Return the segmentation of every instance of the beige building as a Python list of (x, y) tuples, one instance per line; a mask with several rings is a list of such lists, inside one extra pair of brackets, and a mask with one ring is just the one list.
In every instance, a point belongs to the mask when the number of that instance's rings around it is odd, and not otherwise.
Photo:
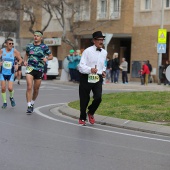
[[(158, 76), (158, 65), (164, 65), (166, 60), (170, 60), (170, 33), (169, 35), (170, 29), (170, 0), (164, 0), (164, 7), (162, 8), (162, 0), (135, 0), (134, 7), (134, 22), (132, 31), (131, 62), (132, 67), (133, 71), (131, 69), (131, 73), (135, 70), (135, 66), (133, 67), (134, 60), (135, 61), (144, 61), (149, 60), (152, 65), (153, 69), (153, 74), (157, 76), (155, 76), (155, 80), (157, 80)], [(158, 35), (158, 31), (161, 27), (161, 17), (162, 9), (163, 9), (164, 13), (163, 18), (163, 28), (167, 29), (167, 34), (166, 53), (162, 54), (162, 58), (159, 64), (159, 59), (157, 51)], [(130, 77), (136, 77), (135, 73)]]
[[(128, 72), (131, 80), (139, 81), (138, 75), (138, 71), (141, 66), (139, 62), (149, 60), (153, 67), (153, 72), (155, 80), (157, 80), (158, 68), (157, 37), (159, 27), (160, 29), (161, 19), (161, 0), (80, 0), (79, 3), (80, 7), (76, 15), (75, 14), (72, 23), (78, 27), (74, 31), (74, 36), (78, 37), (78, 41), (79, 49), (84, 49), (91, 45), (92, 36), (91, 36), (94, 31), (101, 30), (105, 34), (111, 35), (111, 39), (107, 47), (108, 57), (111, 58), (114, 52), (119, 52), (119, 59), (125, 57), (129, 64)], [(44, 33), (45, 38), (51, 39), (51, 45), (49, 45), (53, 53), (53, 55), (57, 57), (59, 61), (62, 61), (68, 53), (72, 47), (66, 44), (61, 41), (63, 30), (58, 22), (57, 18), (53, 15), (54, 16), (52, 20), (47, 28)], [(165, 63), (165, 60), (169, 60), (170, 56), (169, 48), (170, 46), (169, 40), (170, 42), (170, 18), (167, 16), (170, 16), (170, 0), (164, 0), (164, 26), (167, 30), (167, 36), (166, 53), (162, 55), (161, 65)], [(20, 32), (20, 36), (24, 39), (30, 39), (31, 35), (28, 30), (28, 22), (27, 18), (23, 13)], [(36, 25), (36, 29), (42, 29), (46, 23), (49, 16), (45, 11), (40, 9), (36, 10), (39, 21)], [(66, 32), (69, 38), (73, 40), (72, 35), (70, 31), (70, 27), (69, 23), (72, 12), (69, 8), (65, 13), (66, 21)], [(56, 40), (59, 43), (52, 43)], [(72, 0), (69, 0), (70, 3)]]
[[(78, 23), (78, 27), (75, 31), (76, 36), (78, 36), (79, 45), (79, 49), (84, 49), (92, 44), (91, 39), (92, 41), (92, 32), (100, 30), (105, 34), (111, 34), (112, 36), (107, 47), (108, 57), (111, 58), (114, 52), (118, 52), (121, 60), (122, 57), (126, 57), (127, 61), (130, 63), (131, 59), (131, 44), (133, 24), (134, 8), (134, 0), (82, 0), (80, 5), (80, 9), (76, 15), (74, 16), (73, 21), (75, 25)], [(62, 29), (58, 23), (55, 16), (47, 29), (46, 29), (45, 33), (45, 37), (51, 38), (54, 37), (60, 38), (62, 34)], [(63, 43), (59, 46), (53, 46), (52, 49), (55, 53), (59, 60), (63, 60), (68, 53), (71, 48), (68, 44)], [(43, 13), (43, 17), (42, 26), (46, 23), (48, 16), (47, 14)], [(67, 11), (66, 17), (70, 17), (70, 11)], [(130, 73), (130, 64), (129, 63), (129, 71)], [(69, 28), (69, 23), (67, 23), (68, 28)], [(67, 29), (69, 35), (69, 29)], [(71, 39), (71, 33), (70, 36)]]

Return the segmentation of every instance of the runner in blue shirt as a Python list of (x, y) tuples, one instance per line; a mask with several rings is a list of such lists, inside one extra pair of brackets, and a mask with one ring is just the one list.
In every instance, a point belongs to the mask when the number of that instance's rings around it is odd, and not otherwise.
[(0, 52), (0, 74), (1, 88), (1, 92), (3, 103), (2, 108), (6, 108), (7, 107), (6, 92), (6, 80), (8, 83), (8, 88), (10, 96), (11, 106), (13, 107), (16, 105), (15, 102), (13, 95), (14, 95), (13, 85), (14, 79), (14, 74), (16, 70), (17, 72), (18, 67), (17, 63), (15, 66), (15, 57), (18, 61), (18, 64), (20, 64), (22, 63), (22, 59), (19, 52), (15, 49), (13, 48), (14, 42), (13, 44), (13, 39), (9, 38), (5, 40), (5, 43), (6, 47), (1, 49)]

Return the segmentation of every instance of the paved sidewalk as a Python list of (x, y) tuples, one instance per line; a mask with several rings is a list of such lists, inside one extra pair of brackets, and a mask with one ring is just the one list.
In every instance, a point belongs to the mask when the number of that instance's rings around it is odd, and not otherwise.
[[(96, 123), (109, 126), (118, 127), (122, 128), (129, 129), (146, 132), (163, 135), (170, 136), (170, 127), (162, 124), (155, 124), (154, 122), (142, 123), (144, 122), (139, 122), (128, 120), (121, 119), (108, 117), (95, 114), (95, 117)], [(103, 89), (106, 90), (126, 91), (170, 91), (170, 86), (161, 85), (155, 84), (157, 83), (152, 83), (147, 86), (140, 85), (139, 82), (131, 82), (128, 84), (117, 84), (111, 83), (103, 85)], [(78, 110), (71, 108), (66, 104), (59, 107), (59, 108), (60, 109), (56, 108), (56, 111), (53, 108), (53, 112), (61, 112), (64, 115), (71, 117), (75, 119), (79, 119), (79, 110)], [(54, 80), (55, 82), (56, 83), (68, 85), (79, 85), (71, 82), (63, 82), (58, 80)]]

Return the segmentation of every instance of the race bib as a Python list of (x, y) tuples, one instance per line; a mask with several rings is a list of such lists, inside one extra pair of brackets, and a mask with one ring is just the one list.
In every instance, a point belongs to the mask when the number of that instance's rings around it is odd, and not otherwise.
[(95, 74), (89, 74), (88, 77), (88, 82), (91, 83), (95, 83), (99, 81), (100, 80), (99, 75)]
[(8, 61), (4, 61), (3, 64), (3, 68), (8, 69), (12, 69), (12, 62)]
[(26, 69), (26, 73), (30, 73), (33, 69), (33, 67), (27, 66)]

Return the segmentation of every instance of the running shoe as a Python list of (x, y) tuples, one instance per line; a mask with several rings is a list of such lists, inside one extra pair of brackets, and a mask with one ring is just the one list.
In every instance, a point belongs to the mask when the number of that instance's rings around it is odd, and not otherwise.
[(27, 110), (26, 114), (27, 113), (31, 114), (33, 112), (33, 108), (32, 105), (30, 106), (28, 106)]
[(94, 116), (89, 113), (88, 114), (89, 122), (92, 124), (96, 123), (95, 122)]
[(79, 119), (79, 124), (83, 126), (86, 126), (86, 124), (85, 120), (83, 120)]
[(32, 112), (34, 111), (34, 104), (31, 104)]
[(34, 104), (31, 104), (31, 106), (28, 106), (27, 113), (32, 113), (34, 109)]
[(15, 102), (14, 98), (12, 97), (10, 97), (11, 105), (13, 107), (16, 105)]
[(18, 81), (18, 85), (20, 85), (20, 81)]
[(7, 103), (3, 103), (2, 107), (1, 108), (5, 109), (7, 107)]

